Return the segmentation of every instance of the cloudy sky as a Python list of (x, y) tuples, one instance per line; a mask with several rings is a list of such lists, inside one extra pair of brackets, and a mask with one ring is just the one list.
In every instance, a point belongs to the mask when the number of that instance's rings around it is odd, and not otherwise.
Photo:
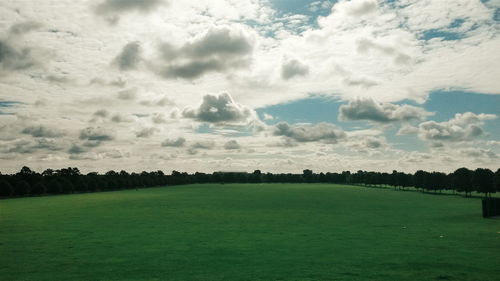
[(401, 171), (413, 172), (418, 169), (448, 171), (464, 166), (498, 168), (500, 161), (500, 0), (359, 0), (321, 1), (299, 0), (102, 0), (86, 1), (64, 0), (1, 0), (0, 5), (0, 172), (7, 173), (18, 171), (25, 164), (38, 171), (48, 168), (79, 167), (83, 172), (115, 170), (214, 171), (243, 171), (300, 172), (307, 167), (317, 172), (352, 170)]

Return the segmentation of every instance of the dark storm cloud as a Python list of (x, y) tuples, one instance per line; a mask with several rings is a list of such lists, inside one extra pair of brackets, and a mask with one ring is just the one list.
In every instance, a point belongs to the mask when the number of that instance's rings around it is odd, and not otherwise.
[(279, 136), (283, 136), (294, 140), (298, 142), (313, 142), (322, 141), (328, 143), (336, 143), (340, 139), (345, 138), (345, 133), (340, 129), (334, 125), (329, 123), (319, 123), (314, 125), (304, 124), (297, 124), (291, 125), (285, 122), (281, 122), (274, 126), (274, 135)]
[(118, 67), (122, 71), (126, 71), (136, 69), (138, 65), (141, 60), (141, 50), (139, 42), (131, 42), (125, 45), (119, 55), (115, 57), (112, 63)]
[(252, 110), (249, 109), (236, 103), (228, 93), (223, 93), (219, 95), (204, 95), (202, 104), (199, 107), (194, 109), (188, 108), (183, 111), (182, 115), (186, 118), (192, 118), (202, 122), (217, 123), (232, 123), (245, 121), (253, 116)]
[(163, 0), (105, 0), (95, 7), (95, 12), (98, 14), (109, 14), (122, 13), (132, 11), (137, 11), (146, 13), (151, 11), (163, 3), (167, 2)]
[(186, 142), (185, 138), (179, 137), (180, 138), (172, 139), (167, 139), (161, 143), (161, 146), (166, 147), (180, 147), (184, 146), (185, 142)]
[(378, 103), (371, 99), (359, 99), (357, 100), (351, 101), (346, 105), (340, 106), (339, 115), (339, 119), (345, 121), (365, 120), (374, 122), (385, 123), (402, 121), (421, 120), (432, 114), (433, 113), (428, 112), (421, 108), (408, 105), (399, 105), (388, 103)]
[(54, 138), (61, 137), (65, 135), (64, 132), (60, 131), (40, 125), (36, 126), (32, 126), (24, 128), (21, 132), (21, 133), (33, 136), (34, 137)]
[(215, 28), (209, 30), (206, 34), (199, 38), (180, 47), (176, 47), (168, 43), (162, 43), (159, 48), (163, 62), (164, 63), (155, 67), (156, 73), (166, 78), (175, 78), (194, 79), (199, 77), (206, 73), (213, 72), (224, 72), (227, 70), (239, 68), (248, 66), (250, 62), (249, 57), (253, 50), (253, 45), (250, 39), (241, 32), (227, 28)]
[(284, 80), (288, 80), (297, 76), (307, 76), (309, 73), (309, 67), (301, 62), (295, 59), (291, 59), (293, 60), (286, 60), (282, 65), (281, 71), (281, 75)]

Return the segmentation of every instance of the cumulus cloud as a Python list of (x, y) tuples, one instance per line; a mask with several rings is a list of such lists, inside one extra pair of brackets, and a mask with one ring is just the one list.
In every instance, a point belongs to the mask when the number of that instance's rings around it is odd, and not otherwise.
[(111, 116), (110, 120), (115, 123), (128, 123), (133, 122), (135, 117), (133, 116), (128, 115), (124, 115), (120, 113), (116, 113)]
[(401, 51), (397, 48), (393, 46), (388, 46), (374, 41), (366, 38), (362, 38), (357, 41), (358, 48), (358, 52), (362, 53), (366, 53), (372, 50), (376, 50), (385, 55), (392, 56), (394, 63), (399, 64), (407, 64), (411, 61), (411, 57)]
[(271, 115), (266, 113), (263, 113), (263, 119), (266, 120), (272, 120), (275, 118)]
[(347, 147), (351, 148), (358, 152), (363, 153), (372, 153), (377, 150), (388, 147), (387, 141), (384, 136), (366, 135), (357, 135), (359, 136), (354, 136), (350, 138), (347, 142)]
[(288, 59), (283, 62), (281, 70), (281, 75), (284, 80), (288, 80), (295, 77), (300, 76), (305, 76), (309, 74), (309, 66), (296, 59)]
[(473, 148), (465, 148), (467, 149), (462, 149), (459, 151), (461, 155), (468, 157), (479, 158), (498, 158), (498, 155), (493, 151), (489, 149)]
[(124, 46), (122, 50), (118, 56), (114, 58), (113, 63), (115, 65), (122, 71), (126, 71), (136, 69), (141, 59), (141, 50), (139, 42), (131, 42)]
[(152, 119), (153, 123), (158, 124), (167, 123), (167, 120), (165, 114), (161, 113), (154, 113), (151, 118), (151, 121)]
[(152, 136), (158, 129), (153, 127), (146, 127), (141, 129), (135, 133), (137, 138), (148, 138)]
[(181, 114), (186, 118), (191, 118), (202, 122), (226, 124), (248, 122), (256, 118), (256, 113), (252, 110), (237, 103), (233, 99), (228, 93), (223, 93), (219, 95), (214, 95), (208, 94), (203, 97), (203, 101), (199, 107), (195, 108), (186, 108)]
[(12, 25), (9, 29), (9, 34), (15, 36), (24, 34), (37, 29), (43, 26), (39, 23), (34, 21), (26, 21), (24, 22), (19, 23)]
[(365, 77), (346, 77), (343, 81), (345, 85), (356, 87), (356, 86), (364, 88), (369, 88), (378, 85), (378, 82), (377, 82)]
[(65, 135), (65, 133), (61, 131), (43, 126), (41, 125), (37, 125), (39, 126), (31, 126), (24, 128), (21, 132), (21, 133), (33, 136), (33, 137), (54, 138), (61, 137)]
[(144, 100), (140, 102), (141, 105), (148, 106), (156, 106), (160, 107), (167, 106), (174, 106), (175, 104), (175, 102), (171, 99), (165, 96), (157, 100)]
[(331, 8), (332, 4), (330, 1), (315, 1), (311, 3), (308, 6), (309, 11), (314, 12), (316, 12), (320, 10), (325, 9)]
[(215, 142), (210, 140), (206, 140), (208, 141), (198, 141), (191, 144), (187, 151), (189, 154), (193, 155), (197, 154), (199, 149), (206, 150), (210, 150), (214, 148), (215, 148)]
[(88, 152), (88, 149), (79, 145), (75, 144), (74, 144), (69, 148), (68, 153), (71, 154), (79, 154)]
[(497, 118), (497, 116), (493, 114), (476, 114), (469, 112), (461, 114), (456, 114), (455, 117), (445, 122), (428, 121), (420, 124), (418, 130), (419, 137), (424, 140), (439, 141), (462, 141), (471, 140), (484, 134), (483, 129), (484, 121)]
[(339, 128), (332, 124), (328, 123), (319, 123), (314, 125), (306, 124), (295, 124), (291, 125), (285, 122), (277, 123), (273, 128), (273, 134), (277, 136), (283, 136), (294, 140), (298, 142), (314, 142), (321, 141), (327, 143), (336, 143), (340, 139), (345, 138), (345, 133)]
[(137, 96), (137, 88), (133, 88), (124, 90), (118, 92), (117, 96), (119, 99), (126, 100), (132, 100), (136, 98)]
[(381, 123), (398, 122), (403, 121), (422, 120), (433, 114), (421, 108), (409, 105), (399, 105), (388, 103), (378, 103), (371, 99), (367, 98), (365, 99), (358, 99), (350, 102), (346, 105), (339, 106), (339, 119), (345, 121), (366, 120)]
[(364, 145), (368, 148), (372, 148), (373, 149), (381, 147), (384, 145), (385, 145), (385, 140), (379, 137), (368, 137), (363, 140)]
[(215, 146), (215, 142), (210, 140), (206, 140), (208, 141), (197, 141), (193, 143), (192, 143), (190, 147), (196, 149), (213, 149)]
[(33, 52), (32, 48), (26, 47), (16, 48), (9, 42), (5, 40), (0, 40), (0, 70), (7, 72), (21, 70), (29, 68), (36, 65), (37, 62), (31, 53)]
[(169, 43), (164, 43), (160, 45), (159, 49), (163, 63), (159, 65), (154, 66), (156, 73), (165, 78), (175, 78), (194, 79), (210, 72), (224, 72), (228, 70), (249, 66), (249, 57), (253, 50), (253, 44), (251, 38), (242, 31), (224, 27), (222, 28), (213, 28), (209, 30), (201, 36), (179, 47), (174, 46)]
[(397, 135), (407, 135), (414, 134), (418, 133), (419, 129), (416, 127), (409, 125), (404, 125), (398, 130)]
[(377, 0), (342, 0), (335, 4), (332, 9), (332, 13), (356, 17), (360, 17), (369, 14), (377, 10), (378, 5)]
[(101, 127), (88, 127), (80, 131), (80, 133), (79, 137), (81, 140), (94, 141), (98, 142), (107, 141), (113, 140), (115, 138), (113, 133)]
[(106, 118), (109, 114), (109, 112), (105, 109), (100, 109), (96, 111), (93, 114), (93, 116), (104, 118)]
[(64, 147), (53, 139), (49, 138), (37, 138), (33, 140), (16, 140), (15, 142), (2, 145), (0, 151), (6, 153), (10, 153), (29, 154), (34, 153), (39, 150), (58, 151), (62, 150)]
[(108, 81), (104, 79), (100, 78), (94, 78), (89, 81), (90, 86), (91, 85), (112, 86), (113, 87), (124, 88), (126, 85), (128, 83), (120, 78), (119, 78), (115, 80)]
[(229, 150), (233, 150), (242, 148), (241, 147), (241, 145), (235, 140), (231, 140), (227, 142), (224, 145), (224, 149)]
[(166, 147), (181, 147), (185, 145), (186, 141), (186, 139), (182, 137), (179, 137), (175, 139), (167, 139), (161, 143), (161, 146)]

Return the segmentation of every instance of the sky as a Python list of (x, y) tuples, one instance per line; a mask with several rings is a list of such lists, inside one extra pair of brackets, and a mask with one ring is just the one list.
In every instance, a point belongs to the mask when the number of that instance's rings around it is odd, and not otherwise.
[(500, 167), (500, 0), (350, 0), (328, 1), (288, 0), (208, 0), (186, 1), (162, 0), (30, 0), (2, 0), (0, 4), (0, 173), (13, 173), (25, 165), (40, 172), (48, 168), (78, 167), (82, 172), (118, 170), (136, 171), (151, 170), (199, 172), (227, 171), (300, 172), (305, 169), (321, 172), (340, 172), (346, 170), (397, 171), (414, 172), (419, 169), (450, 172), (460, 167), (496, 169)]

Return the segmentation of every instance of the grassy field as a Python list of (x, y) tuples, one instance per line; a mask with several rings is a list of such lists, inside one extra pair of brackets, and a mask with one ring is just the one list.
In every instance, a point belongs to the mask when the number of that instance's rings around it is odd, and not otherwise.
[(100, 193), (0, 200), (0, 280), (35, 280), (39, 281), (102, 280), (352, 280), (500, 280), (500, 219), (481, 219), (480, 200), (451, 196), (323, 184), (228, 184), (224, 185), (194, 185)]

